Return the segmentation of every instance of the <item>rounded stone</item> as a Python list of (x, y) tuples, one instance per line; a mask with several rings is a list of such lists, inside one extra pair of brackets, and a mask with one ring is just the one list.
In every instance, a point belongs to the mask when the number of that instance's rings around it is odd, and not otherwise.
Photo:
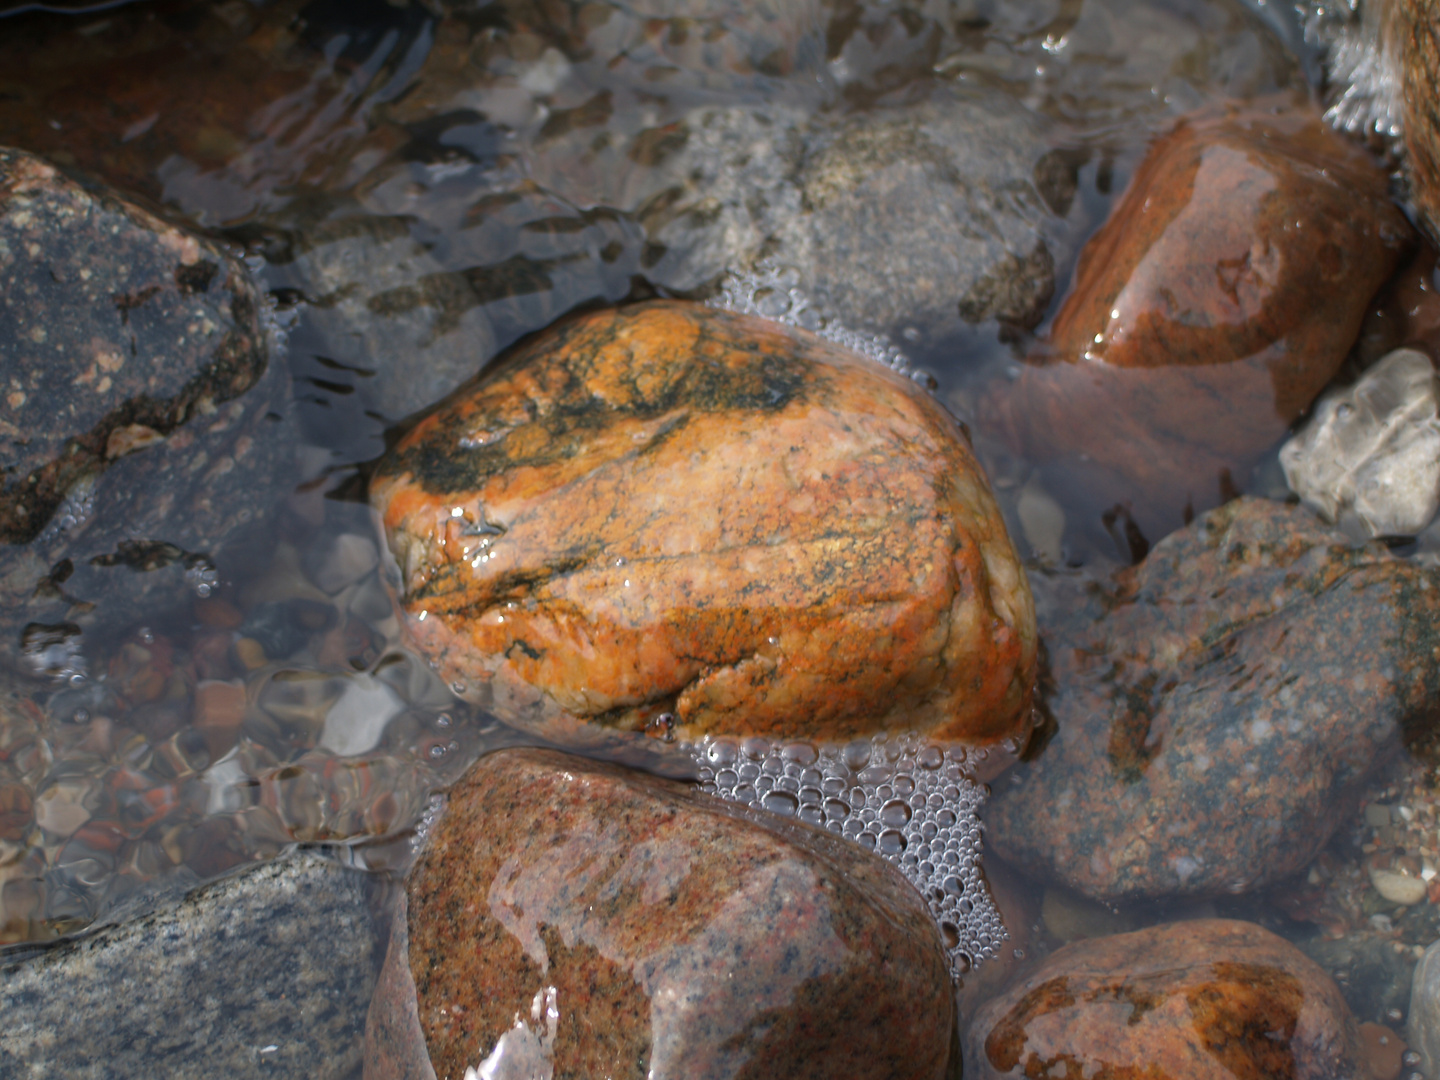
[(914, 382), (802, 330), (689, 303), (653, 302), (571, 318), (527, 344), (465, 386), (406, 435), (376, 469), (370, 492), (400, 566), (410, 635), (453, 684), (506, 719), (572, 740), (591, 724), (622, 730), (663, 729), (686, 738), (712, 733), (841, 739), (887, 729), (908, 729), (981, 744), (1021, 734), (1027, 726), (1036, 647), (1029, 588), (988, 486), (959, 424)]
[(940, 1080), (950, 1055), (955, 1009), (939, 935), (920, 897), (896, 870), (838, 837), (796, 821), (755, 814), (674, 782), (548, 750), (504, 750), (482, 759), (453, 790), (410, 876), (367, 1027), (367, 1079), (526, 1075), (706, 1080), (748, 1077), (852, 1077), (856, 1080)]
[(1110, 217), (1081, 253), (1073, 287), (1056, 316), (1048, 345), (1023, 366), (1019, 380), (993, 389), (978, 419), (1030, 457), (1046, 462), (1055, 485), (1095, 513), (1121, 503), (1151, 543), (1243, 488), (1255, 463), (1307, 409), (1336, 372), (1356, 338), (1372, 297), (1393, 272), (1413, 233), (1389, 197), (1387, 177), (1362, 150), (1323, 126), (1319, 113), (1303, 109), (1239, 111), (1233, 108), (1192, 114), (1152, 147)]
[(1328, 1080), (1368, 1074), (1356, 1024), (1334, 983), (1322, 969), (1289, 943), (1252, 923), (1209, 919), (1161, 925), (1122, 935), (1083, 941), (1058, 950), (1036, 971), (979, 1010), (968, 1032), (965, 1076), (974, 1078), (1072, 1076), (1184, 1077), (1188, 1080), (1255, 1080), (1281, 1076), (1299, 1080)]

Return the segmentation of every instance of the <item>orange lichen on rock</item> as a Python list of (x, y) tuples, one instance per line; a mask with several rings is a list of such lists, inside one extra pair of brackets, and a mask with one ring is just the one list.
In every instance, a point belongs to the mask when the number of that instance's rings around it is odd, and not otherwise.
[(1152, 147), (1111, 216), (1082, 251), (1073, 287), (1055, 318), (1049, 344), (1024, 367), (1019, 381), (994, 390), (978, 416), (1027, 456), (1052, 462), (1056, 490), (1068, 490), (1101, 507), (1125, 503), (1151, 543), (1245, 487), (1252, 466), (1306, 410), (1335, 374), (1358, 334), (1370, 300), (1396, 267), (1411, 238), (1411, 229), (1389, 197), (1387, 177), (1363, 150), (1328, 129), (1313, 110), (1211, 110), (1190, 117)]
[(544, 333), (466, 386), (406, 435), (380, 464), (370, 490), (400, 565), (411, 636), (469, 696), (516, 722), (573, 737), (584, 722), (633, 731), (662, 720), (677, 733), (844, 738), (887, 729), (923, 730), (942, 738), (988, 743), (1026, 730), (1037, 652), (1029, 587), (988, 486), (958, 423), (912, 381), (801, 330), (692, 304), (653, 302), (575, 317)]

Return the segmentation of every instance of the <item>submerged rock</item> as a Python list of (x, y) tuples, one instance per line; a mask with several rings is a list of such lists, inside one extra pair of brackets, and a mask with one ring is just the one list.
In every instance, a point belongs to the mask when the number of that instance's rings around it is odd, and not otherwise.
[(1333, 522), (1346, 513), (1356, 515), (1373, 536), (1417, 535), (1431, 520), (1440, 504), (1440, 383), (1429, 356), (1412, 348), (1394, 351), (1365, 373), (1354, 386), (1327, 392), (1316, 405), (1313, 419), (1280, 450), (1280, 461), (1291, 489)]
[(937, 1078), (944, 1075), (952, 1038), (953, 1005), (941, 941), (919, 896), (895, 870), (838, 837), (796, 822), (745, 811), (669, 781), (548, 751), (512, 749), (483, 758), (455, 788), (406, 884), (408, 911), (398, 921), (367, 1027), (367, 1079), (437, 1076), (535, 1075), (676, 1078), (776, 1077)]
[(1364, 779), (1407, 738), (1426, 741), (1440, 698), (1440, 656), (1434, 629), (1440, 613), (1440, 582), (1431, 571), (1393, 556), (1379, 543), (1357, 547), (1298, 507), (1244, 497), (1212, 512), (1158, 544), (1144, 562), (1105, 584), (1057, 581), (1036, 588), (1054, 684), (1048, 702), (1059, 731), (1037, 759), (1000, 784), (988, 815), (988, 842), (1001, 856), (1095, 898), (1109, 901), (1164, 896), (1212, 896), (1258, 888), (1305, 868), (1353, 806)]
[(1251, 923), (1213, 919), (1169, 924), (1069, 945), (977, 1013), (967, 1036), (966, 1077), (1143, 1076), (1255, 1080), (1281, 1076), (1297, 1080), (1338, 1080), (1367, 1074), (1360, 1033), (1335, 984), (1324, 971), (1288, 942)]
[(462, 691), (506, 717), (564, 739), (606, 728), (680, 735), (747, 734), (838, 739), (897, 727), (982, 744), (1021, 734), (1027, 727), (1035, 645), (1029, 588), (983, 475), (958, 424), (912, 381), (807, 333), (759, 319), (682, 303), (655, 302), (573, 318), (531, 342), (460, 391), (402, 439), (376, 469), (370, 491), (402, 570), (410, 635)]
[(280, 500), (293, 474), (293, 442), (286, 422), (288, 383), (282, 370), (267, 371), (268, 349), (256, 290), (243, 266), (216, 244), (162, 220), (106, 190), (82, 184), (23, 151), (0, 150), (0, 374), (3, 487), (0, 496), (0, 594), (7, 609), (8, 650), (17, 651), (16, 628), (28, 621), (57, 628), (74, 619), (104, 617), (154, 593), (179, 601), (216, 583), (216, 558), (224, 544)]
[(1415, 968), (1412, 981), (1406, 1034), (1409, 1045), (1421, 1055), (1420, 1066), (1426, 1076), (1435, 1075), (1440, 1066), (1440, 940), (1428, 947)]
[(1344, 360), (1374, 294), (1395, 269), (1411, 231), (1389, 198), (1385, 174), (1365, 155), (1306, 111), (1263, 112), (1230, 110), (1194, 114), (1153, 146), (1112, 215), (1081, 253), (1074, 286), (1054, 320), (1049, 346), (1022, 368), (1018, 381), (993, 389), (977, 420), (995, 428), (1018, 452), (1049, 463), (1050, 488), (1084, 501), (1088, 514), (1121, 503), (1150, 543), (1244, 487), (1252, 467), (1311, 403)]
[(198, 890), (177, 906), (51, 949), (28, 960), (0, 959), (0, 1075), (77, 1080), (125, 1080), (167, 1076), (342, 1078), (353, 1076), (360, 1062), (364, 1016), (375, 983), (377, 934), (370, 915), (367, 876), (309, 853), (298, 853)]

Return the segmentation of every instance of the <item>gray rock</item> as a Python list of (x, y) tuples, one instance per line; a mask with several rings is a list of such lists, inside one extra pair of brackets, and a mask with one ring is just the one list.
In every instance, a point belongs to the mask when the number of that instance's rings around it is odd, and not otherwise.
[(369, 878), (309, 852), (300, 852), (197, 890), (177, 906), (0, 968), (0, 1077), (126, 1080), (130, 1078), (336, 1078), (350, 1076), (360, 1064), (365, 1015), (377, 973), (377, 934), (371, 918)]
[(1440, 940), (1428, 947), (1413, 971), (1406, 1034), (1408, 1045), (1422, 1056), (1421, 1069), (1427, 1077), (1434, 1077), (1440, 1069)]
[(1291, 489), (1330, 521), (1352, 513), (1373, 536), (1416, 535), (1431, 521), (1440, 502), (1440, 381), (1427, 355), (1409, 348), (1394, 350), (1367, 371), (1354, 386), (1328, 391), (1314, 407), (1311, 421), (1280, 450), (1280, 461)]

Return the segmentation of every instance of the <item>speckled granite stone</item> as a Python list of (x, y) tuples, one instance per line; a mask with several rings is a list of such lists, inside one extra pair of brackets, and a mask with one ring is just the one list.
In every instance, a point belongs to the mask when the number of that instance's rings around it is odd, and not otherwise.
[(198, 890), (174, 909), (155, 913), (17, 963), (0, 961), (0, 1077), (33, 1080), (147, 1080), (161, 1075), (176, 1080), (255, 1077), (318, 1080), (352, 1077), (361, 1059), (364, 1016), (375, 981), (377, 933), (371, 921), (368, 876), (303, 851)]
[(988, 485), (958, 423), (912, 381), (800, 329), (694, 304), (658, 301), (571, 318), (536, 337), (467, 385), (404, 436), (376, 469), (370, 491), (402, 570), (409, 634), (446, 678), (506, 719), (571, 740), (590, 728), (637, 732), (667, 713), (675, 735), (744, 734), (842, 739), (897, 727), (975, 743), (992, 743), (1027, 730), (1035, 653), (1029, 589)]
[(1353, 806), (1357, 789), (1406, 736), (1418, 750), (1429, 740), (1440, 695), (1440, 580), (1431, 569), (1391, 556), (1381, 543), (1357, 547), (1299, 507), (1246, 497), (1215, 510), (1158, 544), (1145, 561), (1107, 583), (1037, 578), (1038, 611), (1052, 666), (1048, 697), (1059, 731), (1034, 763), (999, 781), (988, 814), (987, 844), (1005, 858), (1098, 899), (1216, 895), (1259, 888), (1304, 868)]
[(392, 948), (368, 1025), (367, 1080), (426, 1076), (415, 1047), (422, 1034), (440, 1080), (462, 1080), (469, 1068), (504, 1077), (523, 1060), (537, 1075), (698, 1080), (781, 1078), (905, 1080), (943, 1076), (950, 1048), (953, 1005), (942, 944), (920, 898), (893, 868), (839, 838), (794, 821), (756, 814), (651, 776), (550, 751), (510, 749), (482, 759), (456, 787), (407, 883), (409, 945)]
[(965, 1075), (973, 1080), (1010, 1076), (1037, 1080), (1048, 1077), (1144, 1078), (1151, 1080), (1348, 1080), (1367, 1075), (1356, 1025), (1335, 984), (1324, 971), (1286, 941), (1252, 923), (1213, 919), (1169, 924), (1070, 945), (1054, 953), (1042, 967), (977, 1012), (967, 1035)]
[(5, 609), (5, 645), (14, 650), (16, 628), (28, 622), (56, 625), (110, 603), (126, 610), (141, 597), (162, 594), (172, 602), (186, 600), (228, 540), (278, 502), (294, 476), (293, 434), (286, 420), (289, 384), (282, 365), (270, 366), (260, 299), (245, 267), (216, 243), (165, 221), (100, 186), (84, 184), (25, 152), (0, 148), (0, 542), (0, 605)]

